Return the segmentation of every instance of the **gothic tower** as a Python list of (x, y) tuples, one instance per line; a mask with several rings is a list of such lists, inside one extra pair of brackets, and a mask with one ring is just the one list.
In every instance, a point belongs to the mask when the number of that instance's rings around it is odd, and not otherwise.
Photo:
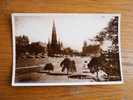
[(53, 20), (53, 24), (52, 33), (52, 41), (51, 39), (52, 44), (57, 44), (57, 35), (56, 31), (55, 22)]
[(53, 20), (53, 24), (52, 31), (51, 41), (48, 40), (47, 48), (48, 50), (47, 49), (48, 53), (48, 56), (55, 56), (57, 54), (61, 54), (61, 46), (60, 41), (57, 40), (57, 35), (56, 30), (55, 23)]

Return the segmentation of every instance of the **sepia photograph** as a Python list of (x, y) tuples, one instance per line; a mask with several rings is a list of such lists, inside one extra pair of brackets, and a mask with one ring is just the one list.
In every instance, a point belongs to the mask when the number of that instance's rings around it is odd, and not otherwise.
[(13, 59), (12, 85), (13, 86), (45, 86), (68, 85), (96, 85), (115, 84), (119, 84), (123, 83), (122, 70), (121, 58), (120, 35), (120, 14), (115, 14), (93, 13), (14, 13), (11, 15), (12, 21)]

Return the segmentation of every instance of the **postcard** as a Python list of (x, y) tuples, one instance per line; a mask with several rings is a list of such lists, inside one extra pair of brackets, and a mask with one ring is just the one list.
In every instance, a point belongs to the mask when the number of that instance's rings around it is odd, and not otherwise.
[(96, 85), (115, 84), (119, 84), (123, 83), (122, 70), (121, 58), (120, 35), (120, 14), (91, 13), (14, 13), (11, 15), (12, 21), (12, 26), (13, 48), (13, 65), (12, 82), (12, 86), (49, 86), (70, 85)]

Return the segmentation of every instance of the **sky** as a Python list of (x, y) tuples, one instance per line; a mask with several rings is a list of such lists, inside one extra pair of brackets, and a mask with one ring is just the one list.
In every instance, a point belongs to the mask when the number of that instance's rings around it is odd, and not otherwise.
[(24, 35), (28, 36), (30, 41), (32, 42), (36, 42), (39, 41), (47, 43), (49, 38), (50, 40), (51, 38), (53, 22), (54, 20), (55, 22), (56, 30), (57, 34), (57, 38), (62, 42), (64, 47), (70, 47), (75, 50), (81, 51), (82, 49), (83, 43), (84, 41), (88, 41), (89, 39), (93, 39), (96, 35), (106, 27), (107, 27), (108, 23), (114, 15), (112, 14), (58, 14), (52, 13), (54, 14), (19, 14), (14, 16), (14, 24), (13, 22), (15, 29), (14, 31), (16, 36), (20, 35)]

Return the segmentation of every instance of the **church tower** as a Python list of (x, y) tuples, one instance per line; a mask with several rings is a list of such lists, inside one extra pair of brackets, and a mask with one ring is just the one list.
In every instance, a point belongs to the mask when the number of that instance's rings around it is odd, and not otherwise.
[(48, 56), (56, 56), (56, 54), (61, 54), (61, 48), (62, 48), (60, 43), (61, 42), (57, 40), (57, 35), (56, 30), (55, 23), (53, 20), (53, 24), (52, 31), (51, 41), (48, 40), (47, 48), (48, 54)]
[(52, 44), (57, 44), (57, 35), (56, 31), (55, 22), (53, 21), (52, 34), (52, 41), (51, 39)]

